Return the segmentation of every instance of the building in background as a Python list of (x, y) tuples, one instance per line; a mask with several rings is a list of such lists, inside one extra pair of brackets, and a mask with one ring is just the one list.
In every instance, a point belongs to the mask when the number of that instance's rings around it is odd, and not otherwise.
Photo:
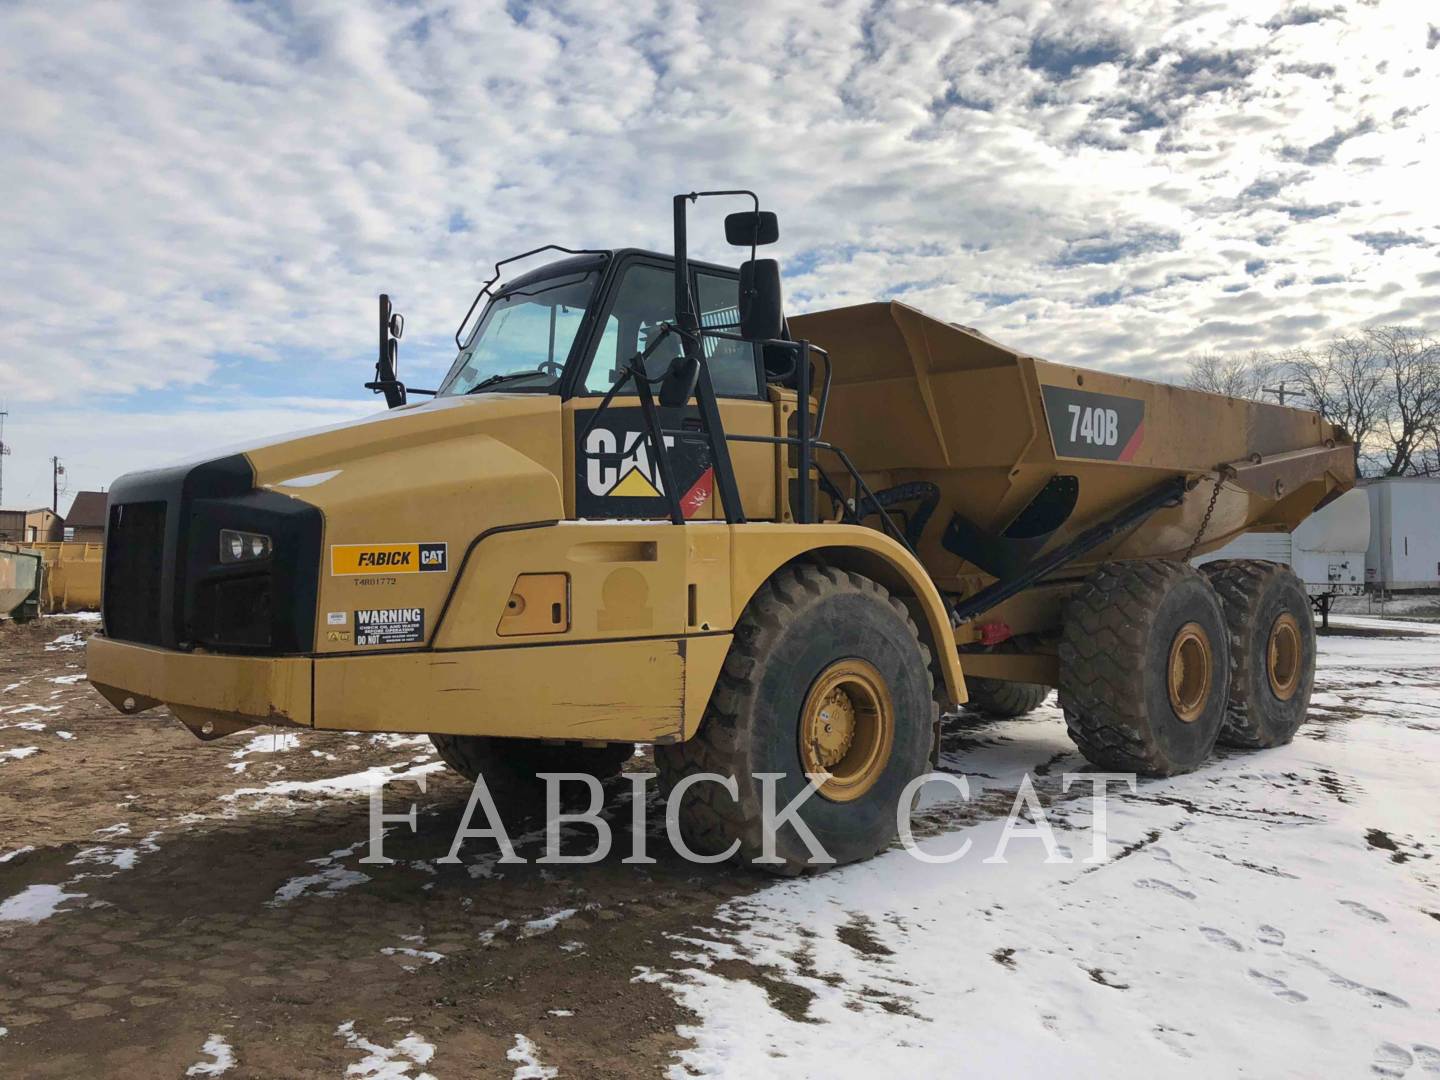
[(1371, 515), (1370, 539), (1365, 561), (1367, 583), (1374, 589), (1386, 591), (1429, 590), (1440, 589), (1440, 477), (1387, 477), (1365, 482), (1363, 490), (1369, 495)]
[(102, 491), (80, 491), (76, 496), (65, 519), (64, 539), (83, 543), (102, 543), (104, 539), (108, 495)]
[(0, 510), (0, 542), (20, 544), (56, 542), (63, 540), (65, 521), (49, 508), (40, 508), (31, 510)]

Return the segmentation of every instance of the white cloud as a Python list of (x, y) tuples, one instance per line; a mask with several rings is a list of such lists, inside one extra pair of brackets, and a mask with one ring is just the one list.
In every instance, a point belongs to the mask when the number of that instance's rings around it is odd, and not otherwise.
[[(1440, 50), (1429, 49), (1426, 6), (1406, 0), (1343, 3), (1318, 20), (1279, 0), (1223, 2), (1024, 0), (946, 7), (914, 2), (628, 3), (478, 3), (300, 1), (160, 6), (23, 2), (0, 7), (0, 235), (5, 346), (0, 351), (0, 391), (12, 408), (15, 492), (48, 489), (47, 455), (84, 459), (63, 439), (77, 422), (103, 457), (172, 438), (169, 396), (291, 370), (301, 387), (360, 380), (371, 345), (374, 294), (387, 288), (410, 318), (411, 373), (439, 371), (448, 335), (495, 258), (545, 242), (668, 247), (668, 195), (704, 186), (753, 185), (781, 215), (788, 291), (798, 306), (828, 306), (894, 295), (1054, 358), (1158, 372), (1192, 349), (1283, 345), (1382, 317), (1440, 324), (1440, 295), (1418, 277), (1437, 266), (1432, 187), (1440, 135)], [(110, 412), (119, 396), (155, 390), (156, 432)], [(718, 239), (718, 209), (705, 210), (696, 225)], [(1388, 246), (1375, 233), (1420, 241)], [(712, 239), (700, 253), (728, 257)]]

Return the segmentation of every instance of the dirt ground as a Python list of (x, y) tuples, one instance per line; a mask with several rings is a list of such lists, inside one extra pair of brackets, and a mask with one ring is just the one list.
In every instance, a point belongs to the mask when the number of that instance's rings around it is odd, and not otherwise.
[[(304, 733), (282, 753), (238, 753), (251, 735), (202, 744), (161, 710), (130, 719), (115, 713), (83, 680), (83, 639), (94, 625), (48, 619), (22, 628), (0, 623), (0, 855), (0, 898), (66, 896), (59, 910), (38, 922), (0, 921), (0, 1076), (178, 1076), (211, 1058), (200, 1049), (212, 1033), (222, 1035), (237, 1060), (228, 1077), (292, 1077), (370, 1075), (385, 1061), (422, 1065), (405, 1047), (436, 1046), (427, 1068), (442, 1075), (513, 1076), (520, 1058), (508, 1058), (521, 1034), (543, 1049), (545, 1064), (573, 1077), (659, 1075), (684, 1043), (675, 1028), (690, 1019), (662, 987), (634, 980), (638, 967), (664, 965), (673, 947), (666, 934), (696, 931), (719, 903), (765, 883), (752, 872), (694, 866), (673, 856), (661, 830), (649, 843), (653, 866), (622, 865), (626, 836), (604, 863), (586, 866), (497, 865), (493, 844), (469, 840), (459, 865), (438, 865), (464, 812), (469, 786), (445, 771), (430, 772), (424, 797), (410, 780), (390, 783), (387, 810), (401, 813), (412, 799), (421, 807), (418, 834), (392, 829), (384, 849), (393, 866), (362, 865), (369, 801), (362, 793), (233, 794), (237, 789), (348, 775), (391, 764), (398, 773), (434, 759), (427, 740)], [(520, 853), (535, 858), (541, 843), (516, 838)]]

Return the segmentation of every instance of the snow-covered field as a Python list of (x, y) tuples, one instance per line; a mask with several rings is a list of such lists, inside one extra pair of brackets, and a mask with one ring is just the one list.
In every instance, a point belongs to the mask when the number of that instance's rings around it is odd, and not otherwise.
[[(721, 908), (722, 931), (678, 938), (675, 968), (639, 975), (666, 985), (702, 1018), (673, 1075), (862, 1077), (948, 1075), (1418, 1076), (1440, 1074), (1440, 878), (1431, 859), (1440, 842), (1435, 786), (1440, 761), (1440, 636), (1432, 625), (1411, 637), (1323, 638), (1312, 717), (1291, 746), (1258, 754), (1228, 753), (1195, 775), (1150, 783), (1108, 800), (1109, 862), (1092, 865), (1090, 784), (1060, 793), (1062, 773), (1083, 771), (1052, 702), (1034, 718), (989, 726), (944, 765), (971, 776), (971, 805), (938, 808), (939, 827), (920, 847), (936, 854), (973, 846), (959, 862), (928, 866), (899, 849), (866, 864), (778, 886)], [(1012, 839), (1004, 863), (992, 862), (1012, 795), (1027, 772), (1035, 773), (1064, 862), (1052, 861), (1038, 838)], [(947, 809), (964, 825), (945, 827)]]

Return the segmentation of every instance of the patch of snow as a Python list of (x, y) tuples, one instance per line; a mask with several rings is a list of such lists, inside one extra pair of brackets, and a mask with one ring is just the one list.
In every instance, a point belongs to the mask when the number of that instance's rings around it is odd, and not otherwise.
[(42, 617), (46, 619), (52, 619), (86, 623), (100, 622), (102, 617), (101, 613), (97, 611), (81, 611), (79, 612), (57, 613), (44, 613)]
[(69, 731), (57, 730), (53, 733), (62, 740), (69, 741), (73, 740), (77, 737)]
[(278, 888), (267, 906), (278, 907), (312, 890), (323, 895), (333, 895), (351, 887), (368, 883), (371, 879), (365, 873), (348, 869), (339, 863), (368, 841), (358, 841), (348, 847), (331, 852), (327, 855), (310, 861), (310, 865), (321, 867), (321, 872), (289, 879)]
[(521, 927), (520, 933), (521, 937), (531, 937), (550, 932), (562, 922), (574, 916), (579, 911), (575, 907), (556, 911), (539, 918), (528, 921)]
[(550, 1016), (560, 1018), (570, 1017), (574, 1015), (573, 1011), (564, 1009), (550, 1009), (546, 1014)]
[(344, 1039), (348, 1048), (365, 1052), (367, 1056), (359, 1062), (347, 1066), (345, 1075), (370, 1080), (436, 1080), (429, 1072), (411, 1073), (411, 1069), (426, 1065), (434, 1055), (436, 1048), (412, 1031), (390, 1047), (382, 1046), (357, 1034), (354, 1029), (354, 1021), (345, 1021), (336, 1028), (336, 1035)]
[(16, 857), (36, 849), (32, 845), (27, 845), (0, 855), (0, 863), (5, 863), (10, 861)]
[[(445, 959), (444, 954), (438, 952), (418, 949), (410, 947), (384, 947), (380, 949), (381, 955), (392, 956), (399, 955), (421, 960), (428, 964), (433, 964)], [(412, 971), (419, 965), (401, 965), (405, 970)]]
[(84, 681), (87, 676), (83, 673), (78, 674), (54, 677), (48, 679), (49, 682), (62, 685), (74, 685)]
[(215, 1060), (197, 1063), (188, 1067), (185, 1076), (219, 1076), (233, 1068), (236, 1062), (233, 1050), (223, 1036), (216, 1033), (211, 1033), (202, 1047), (202, 1052)]
[(296, 748), (299, 744), (299, 733), (284, 731), (275, 731), (254, 736), (242, 747), (234, 751), (231, 756), (236, 759), (244, 758), (252, 754), (284, 752)]
[[(672, 1074), (746, 1076), (805, 1071), (818, 1060), (835, 1076), (937, 1075), (963, 1060), (967, 1073), (1025, 1075), (1368, 1075), (1390, 1048), (1419, 1048), (1429, 1019), (1440, 1013), (1440, 982), (1434, 978), (1435, 874), (1426, 861), (1438, 843), (1432, 781), (1440, 761), (1440, 684), (1433, 633), (1420, 637), (1321, 637), (1316, 699), (1308, 722), (1289, 746), (1253, 753), (1225, 750), (1192, 775), (1140, 783), (1108, 799), (1109, 860), (1090, 864), (1092, 812), (1089, 782), (1061, 792), (1061, 775), (1083, 767), (1053, 703), (1018, 721), (962, 720), (966, 751), (942, 755), (942, 768), (970, 776), (970, 803), (931, 797), (916, 822), (920, 850), (939, 856), (972, 844), (969, 855), (947, 864), (924, 864), (898, 848), (868, 862), (777, 885), (721, 907), (713, 937), (679, 938), (670, 970), (637, 970), (636, 980), (664, 984), (701, 1022), (679, 1029), (695, 1046), (682, 1052)], [(1004, 862), (989, 862), (1005, 834), (1005, 814), (1027, 774), (1046, 802), (1057, 842), (1074, 857), (1051, 864), (1034, 836), (1011, 840)], [(761, 970), (765, 980), (727, 979), (714, 965), (736, 957)], [(777, 1009), (763, 984), (788, 984), (798, 1005)]]
[(277, 781), (260, 788), (242, 788), (221, 796), (221, 801), (228, 802), (244, 797), (280, 797), (301, 794), (344, 795), (366, 793), (379, 784), (409, 779), (445, 769), (443, 762), (435, 761), (404, 769), (405, 762), (392, 766), (378, 766), (356, 773), (310, 781)]
[(66, 900), (85, 898), (85, 893), (66, 893), (63, 886), (50, 884), (32, 884), (22, 891), (0, 902), (0, 922), (18, 922), (37, 923), (54, 915)]
[(0, 758), (21, 759), (25, 758), (37, 752), (40, 748), (33, 746), (29, 747), (23, 747), (0, 751)]
[(45, 713), (61, 711), (64, 706), (49, 706), (32, 703), (21, 706), (18, 706), (4, 711), (6, 715), (15, 715), (23, 713), (40, 711)]
[(84, 647), (85, 641), (82, 635), (76, 631), (60, 636), (44, 646), (45, 651), (53, 651), (70, 650)]
[(518, 1066), (513, 1074), (514, 1080), (551, 1080), (558, 1076), (558, 1068), (543, 1065), (539, 1060), (537, 1046), (523, 1034), (516, 1033), (514, 1046), (507, 1053), (507, 1059)]
[(47, 725), (37, 721), (24, 721), (12, 726), (34, 733), (44, 732), (47, 728)]
[(23, 685), (23, 680), (20, 682), (15, 682), (7, 685), (2, 689), (0, 689), (0, 693), (7, 693), (16, 689)]

